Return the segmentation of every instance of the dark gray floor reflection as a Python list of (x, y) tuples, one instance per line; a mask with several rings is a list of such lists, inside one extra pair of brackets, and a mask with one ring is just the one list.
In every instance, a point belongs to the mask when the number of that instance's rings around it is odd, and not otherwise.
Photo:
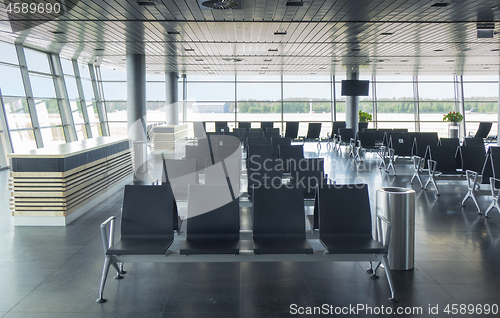
[[(67, 227), (32, 228), (14, 228), (9, 209), (8, 172), (3, 170), (0, 174), (0, 198), (3, 208), (0, 213), (0, 317), (40, 318), (93, 317), (191, 317), (292, 317), (289, 305), (306, 306), (345, 306), (361, 304), (368, 306), (394, 306), (387, 302), (389, 291), (385, 276), (381, 275), (379, 280), (371, 280), (365, 272), (367, 264), (350, 262), (340, 263), (274, 263), (126, 264), (126, 278), (118, 281), (109, 278), (105, 292), (108, 303), (95, 304), (103, 259), (99, 224), (110, 215), (119, 215), (122, 198), (122, 193), (115, 194)], [(438, 181), (442, 196), (436, 197), (434, 189), (422, 190), (416, 185), (412, 185), (416, 192), (416, 262), (414, 271), (394, 272), (394, 278), (400, 302), (397, 306), (423, 307), (424, 315), (401, 315), (405, 317), (437, 317), (428, 313), (428, 307), (438, 305), (441, 311), (448, 304), (500, 304), (500, 214), (493, 210), (488, 219), (478, 215), (472, 201), (462, 208), (460, 202), (466, 191), (466, 182)], [(343, 154), (332, 153), (323, 146), (319, 153), (315, 143), (306, 144), (306, 157), (324, 157), (326, 173), (338, 183), (353, 182), (366, 182), (369, 186), (372, 208), (375, 212), (375, 191), (382, 186), (411, 187), (412, 168), (409, 159), (398, 159), (396, 163), (397, 176), (380, 171), (376, 154), (368, 154), (362, 163), (355, 163)], [(251, 229), (251, 209), (246, 201), (242, 210), (242, 229)], [(482, 191), (477, 198), (483, 212), (491, 202), (488, 192)], [(478, 315), (457, 315), (461, 317), (473, 317)], [(383, 315), (358, 315), (364, 317)]]

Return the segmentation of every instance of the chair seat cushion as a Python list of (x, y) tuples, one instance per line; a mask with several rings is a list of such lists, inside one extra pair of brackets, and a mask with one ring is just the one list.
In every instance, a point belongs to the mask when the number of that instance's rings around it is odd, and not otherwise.
[(329, 254), (387, 254), (388, 250), (381, 243), (370, 238), (369, 239), (361, 238), (324, 238), (320, 240), (328, 250)]
[(312, 254), (313, 250), (309, 244), (306, 239), (300, 238), (274, 238), (264, 239), (253, 239), (254, 249), (254, 254)]
[(109, 248), (106, 252), (106, 255), (161, 255), (165, 253), (172, 243), (172, 240), (164, 239), (122, 239)]
[(214, 238), (201, 238), (199, 239), (186, 239), (184, 244), (180, 251), (180, 254), (239, 254), (239, 239), (235, 239), (229, 238), (230, 239)]

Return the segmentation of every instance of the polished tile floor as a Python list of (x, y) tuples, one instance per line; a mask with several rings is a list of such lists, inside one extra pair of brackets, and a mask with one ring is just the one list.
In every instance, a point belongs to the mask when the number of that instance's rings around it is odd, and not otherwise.
[[(67, 227), (13, 227), (9, 209), (8, 172), (3, 170), (0, 174), (0, 199), (3, 207), (0, 212), (0, 317), (90, 317), (294, 317), (289, 308), (293, 304), (303, 307), (329, 305), (345, 307), (361, 304), (373, 307), (422, 307), (423, 314), (400, 315), (406, 317), (441, 317), (447, 304), (500, 305), (500, 214), (496, 211), (490, 212), (490, 218), (478, 215), (472, 202), (462, 208), (460, 201), (467, 190), (465, 182), (439, 181), (441, 196), (436, 198), (434, 190), (425, 191), (414, 185), (416, 193), (416, 227), (415, 270), (393, 272), (400, 303), (393, 305), (387, 301), (389, 291), (385, 276), (380, 269), (380, 280), (371, 280), (365, 272), (366, 263), (228, 263), (126, 264), (126, 279), (120, 280), (108, 279), (105, 293), (108, 303), (95, 304), (103, 259), (99, 224), (110, 215), (119, 215), (122, 198), (121, 192), (113, 195)], [(307, 157), (324, 157), (326, 170), (330, 177), (338, 182), (365, 182), (369, 184), (373, 212), (375, 208), (375, 191), (382, 186), (395, 186), (410, 187), (411, 167), (409, 160), (398, 159), (396, 166), (397, 176), (388, 175), (377, 168), (379, 162), (374, 155), (368, 154), (363, 164), (355, 164), (350, 160), (323, 148), (318, 153), (314, 144), (306, 144)], [(485, 190), (477, 196), (483, 212), (489, 204), (490, 196)], [(365, 317), (393, 316), (350, 312), (347, 316)], [(439, 315), (429, 315), (428, 308), (438, 305)], [(481, 315), (466, 313), (457, 317), (477, 317)], [(248, 215), (248, 208), (242, 208), (242, 215)]]

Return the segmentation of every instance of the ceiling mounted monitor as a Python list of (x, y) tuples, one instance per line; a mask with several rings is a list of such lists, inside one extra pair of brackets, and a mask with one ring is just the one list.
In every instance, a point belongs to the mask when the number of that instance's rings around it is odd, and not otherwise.
[(341, 95), (344, 96), (369, 96), (369, 81), (367, 80), (342, 80), (341, 87)]

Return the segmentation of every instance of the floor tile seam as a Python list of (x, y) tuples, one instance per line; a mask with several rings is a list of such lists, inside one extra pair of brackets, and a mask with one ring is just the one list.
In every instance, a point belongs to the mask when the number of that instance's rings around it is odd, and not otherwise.
[(415, 265), (416, 263), (420, 269), (421, 270), (431, 278), (435, 283), (439, 285), (439, 284), (435, 278), (422, 267), (419, 263), (420, 262), (414, 261)]
[[(467, 261), (477, 267), (480, 270), (487, 274), (491, 277), (493, 281), (483, 282), (479, 284), (481, 285), (486, 285), (499, 284), (500, 286), (500, 279), (487, 272), (487, 271), (473, 261)], [(457, 263), (457, 261), (424, 261), (422, 262), (435, 263)], [(440, 284), (465, 284), (463, 283), (437, 283)], [(427, 271), (426, 272), (430, 277), (434, 279)], [(421, 267), (425, 272), (425, 270), (419, 263), (419, 267)], [(463, 263), (465, 262), (462, 262), (458, 261), (458, 262)]]
[(467, 258), (470, 262), (475, 263), (473, 262), (476, 260), (472, 259), (460, 251), (460, 249), (453, 247), (453, 245), (457, 245), (458, 244), (454, 244), (452, 245), (448, 244), (446, 245), (452, 248), (452, 249), (456, 251), (461, 255)]
[(182, 264), (178, 267), (177, 272), (175, 275), (175, 278), (172, 284), (172, 288), (170, 288), (170, 290), (167, 297), (166, 296), (165, 304), (163, 308), (161, 313), (163, 317), (164, 312), (165, 313), (169, 313), (171, 312), (166, 312), (167, 306), (168, 303), (174, 291), (176, 284), (178, 280), (178, 273), (183, 263), (180, 263)]

